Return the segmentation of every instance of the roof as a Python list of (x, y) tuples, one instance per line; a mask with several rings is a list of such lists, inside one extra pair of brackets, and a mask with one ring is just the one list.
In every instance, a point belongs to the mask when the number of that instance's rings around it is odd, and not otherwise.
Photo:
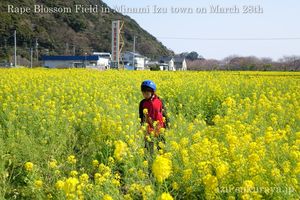
[(171, 61), (173, 59), (174, 62), (177, 63), (182, 63), (185, 59), (185, 58), (178, 56), (174, 56), (176, 57), (161, 57), (159, 61), (161, 63), (167, 63)]
[(159, 60), (160, 63), (165, 63), (169, 62), (174, 58), (170, 57), (161, 57)]
[(93, 55), (112, 55), (110, 53), (106, 52), (93, 52)]
[(67, 61), (73, 60), (77, 60), (75, 61), (80, 60), (80, 61), (84, 60), (93, 61), (99, 60), (99, 56), (97, 55), (90, 55), (86, 56), (42, 56), (42, 60), (46, 61), (47, 60), (51, 60), (55, 61), (59, 60), (60, 61), (64, 61), (69, 60)]
[(123, 53), (126, 54), (131, 54), (136, 57), (145, 57), (140, 54), (135, 52), (126, 51), (128, 52)]
[(174, 57), (174, 62), (177, 63), (184, 63), (182, 62), (186, 59), (185, 58), (181, 57)]

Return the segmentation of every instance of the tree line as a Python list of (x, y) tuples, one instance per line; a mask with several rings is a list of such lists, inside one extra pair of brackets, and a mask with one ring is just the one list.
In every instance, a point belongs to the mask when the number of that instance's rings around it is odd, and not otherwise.
[(246, 57), (235, 55), (229, 56), (221, 60), (213, 59), (206, 59), (201, 56), (196, 52), (192, 52), (188, 53), (183, 53), (179, 55), (186, 58), (187, 62), (188, 70), (235, 70), (244, 71), (242, 70), (249, 71), (300, 71), (300, 56), (295, 55), (289, 56), (285, 56), (276, 61), (271, 58), (266, 57), (264, 58), (260, 58), (253, 56), (246, 56)]

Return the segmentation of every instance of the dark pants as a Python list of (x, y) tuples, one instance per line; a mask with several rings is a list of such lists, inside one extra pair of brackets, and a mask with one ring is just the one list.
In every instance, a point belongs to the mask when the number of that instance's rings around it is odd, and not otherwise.
[(148, 162), (149, 177), (150, 176), (152, 175), (152, 166), (153, 162), (154, 148), (154, 144), (156, 144), (157, 148), (157, 150), (160, 150), (161, 149), (158, 144), (160, 143), (158, 142), (161, 142), (165, 144), (166, 143), (165, 139), (163, 135), (159, 135), (158, 137), (154, 139), (154, 141), (149, 142), (145, 140), (145, 147), (147, 151), (146, 150), (145, 156), (145, 160), (149, 161)]
[(160, 143), (158, 142), (161, 142), (165, 144), (165, 142), (166, 144), (165, 139), (163, 135), (159, 135), (156, 139), (155, 137), (155, 141), (151, 141), (149, 142), (145, 140), (145, 147), (150, 154), (151, 155), (153, 155), (154, 151), (154, 142), (157, 146), (157, 150), (160, 150), (161, 149), (158, 144)]

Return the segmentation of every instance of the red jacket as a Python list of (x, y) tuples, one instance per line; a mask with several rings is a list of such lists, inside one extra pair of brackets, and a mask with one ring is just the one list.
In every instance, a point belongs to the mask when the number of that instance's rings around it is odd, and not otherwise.
[[(164, 122), (163, 117), (165, 117), (163, 113), (164, 113), (164, 106), (162, 101), (155, 93), (150, 100), (143, 99), (140, 103), (139, 110), (139, 112), (141, 120), (141, 124), (146, 123), (144, 122), (148, 123), (148, 133), (155, 130), (154, 129), (153, 122), (157, 121), (156, 130), (156, 135), (159, 134), (159, 129), (162, 128), (166, 128), (166, 126)], [(143, 112), (145, 108), (146, 109), (148, 110), (148, 114), (144, 114)]]

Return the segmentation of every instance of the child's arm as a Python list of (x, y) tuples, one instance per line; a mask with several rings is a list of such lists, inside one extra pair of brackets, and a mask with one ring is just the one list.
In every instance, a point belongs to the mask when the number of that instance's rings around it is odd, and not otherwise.
[(144, 100), (142, 100), (139, 105), (139, 115), (141, 126), (144, 124), (145, 120), (145, 118), (143, 112), (143, 106)]

